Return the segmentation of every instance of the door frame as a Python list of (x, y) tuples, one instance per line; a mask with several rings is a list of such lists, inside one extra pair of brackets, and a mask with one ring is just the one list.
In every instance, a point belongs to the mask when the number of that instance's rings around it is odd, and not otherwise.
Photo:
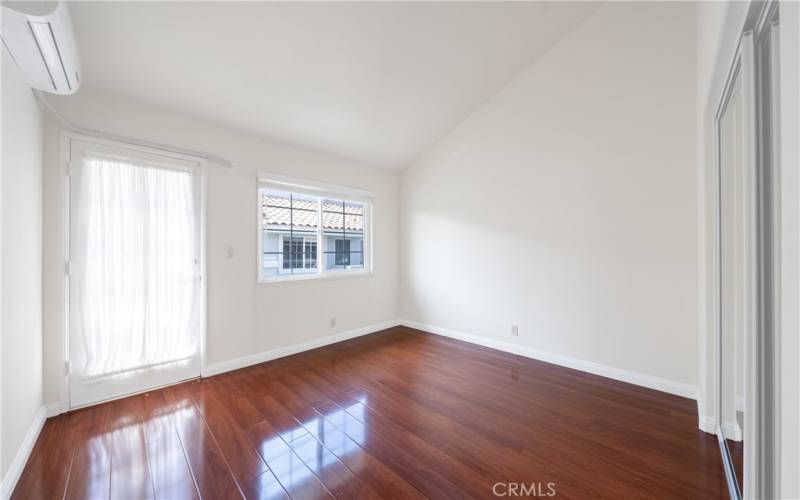
[[(772, 127), (770, 137), (765, 138), (760, 131), (751, 130), (754, 150), (745, 154), (756, 155), (752, 171), (746, 173), (751, 184), (748, 191), (756, 195), (747, 214), (759, 235), (771, 241), (768, 245), (750, 249), (758, 258), (754, 263), (750, 280), (761, 290), (749, 294), (748, 303), (751, 310), (749, 330), (753, 332), (761, 331), (761, 335), (751, 335), (747, 345), (750, 352), (746, 360), (751, 375), (745, 381), (745, 406), (748, 410), (745, 423), (745, 444), (744, 498), (765, 498), (775, 496), (780, 482), (778, 467), (780, 455), (780, 407), (778, 397), (781, 370), (778, 343), (780, 337), (781, 299), (781, 207), (780, 158), (773, 159), (771, 166), (771, 178), (767, 180), (772, 199), (762, 200), (765, 186), (758, 187), (762, 177), (761, 152), (769, 140), (778, 141), (781, 131)], [(711, 77), (709, 99), (703, 111), (705, 127), (701, 131), (707, 154), (701, 158), (700, 170), (702, 187), (700, 194), (704, 212), (701, 245), (701, 310), (705, 316), (701, 325), (701, 387), (698, 399), (699, 427), (706, 432), (717, 433), (720, 423), (720, 286), (720, 166), (719, 115), (727, 101), (745, 35), (753, 33), (753, 57), (747, 58), (753, 66), (751, 87), (756, 93), (762, 83), (757, 53), (759, 49), (758, 40), (766, 23), (775, 21), (779, 2), (775, 0), (751, 1), (729, 7), (723, 30), (723, 42), (714, 62), (715, 68)], [(760, 95), (743, 96), (755, 100), (749, 108), (758, 110)], [(765, 207), (771, 208), (771, 220), (767, 225), (763, 219)], [(765, 342), (765, 321), (771, 321), (769, 340)], [(772, 123), (780, 122), (780, 116), (772, 116)], [(770, 91), (777, 97), (774, 86)], [(752, 121), (744, 126), (754, 126)]]
[[(196, 197), (199, 214), (198, 230), (199, 260), (198, 264), (199, 272), (199, 337), (200, 377), (204, 376), (207, 371), (206, 345), (207, 341), (207, 250), (206, 227), (207, 195), (207, 172), (208, 164), (205, 158), (171, 151), (67, 131), (62, 131), (60, 135), (60, 148), (62, 192), (62, 222), (63, 232), (61, 236), (63, 248), (63, 307), (61, 335), (61, 381), (59, 389), (60, 412), (66, 412), (80, 407), (72, 405), (70, 392), (70, 288), (69, 275), (71, 223), (71, 173), (70, 169), (72, 142), (77, 141), (97, 144), (102, 146), (113, 147), (196, 163), (197, 189)], [(90, 406), (144, 392), (158, 388), (154, 387), (145, 390), (117, 396), (81, 407)]]

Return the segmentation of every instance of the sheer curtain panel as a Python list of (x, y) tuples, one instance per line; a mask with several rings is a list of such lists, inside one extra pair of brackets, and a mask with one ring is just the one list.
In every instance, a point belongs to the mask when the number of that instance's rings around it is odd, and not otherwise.
[(197, 217), (193, 171), (184, 167), (85, 150), (74, 176), (74, 199), (71, 229), (71, 377), (83, 386), (140, 377), (144, 372), (155, 372), (192, 364), (198, 354), (199, 338), (198, 310), (199, 292)]

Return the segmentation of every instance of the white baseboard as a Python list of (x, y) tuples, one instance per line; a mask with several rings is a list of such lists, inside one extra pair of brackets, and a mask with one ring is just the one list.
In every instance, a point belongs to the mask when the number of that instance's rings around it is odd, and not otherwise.
[(56, 416), (63, 413), (60, 403), (54, 403), (44, 404), (46, 418)]
[(730, 422), (722, 424), (721, 428), (723, 436), (727, 439), (735, 441), (742, 441), (743, 437), (742, 431), (740, 427), (737, 422)]
[(21, 475), (40, 433), (45, 421), (47, 412), (47, 408), (43, 405), (37, 412), (8, 470), (3, 478), (0, 487), (0, 498), (5, 499), (9, 499)]
[(699, 429), (707, 433), (716, 434), (716, 422), (713, 418), (706, 416), (700, 416), (698, 424)]
[[(390, 320), (320, 338), (305, 342), (250, 355), (209, 365), (202, 372), (201, 377), (208, 377), (260, 363), (287, 356), (372, 333), (399, 325), (399, 320)], [(50, 417), (58, 415), (69, 410), (69, 408), (63, 408), (58, 402), (45, 405), (46, 416)], [(119, 397), (125, 397), (133, 394), (127, 394)]]
[[(727, 439), (735, 441), (743, 441), (743, 433), (742, 429), (737, 422), (728, 422), (722, 424), (721, 427), (722, 435)], [(699, 427), (702, 431), (713, 434), (717, 434), (716, 422), (713, 418), (707, 417), (700, 418)]]
[(546, 352), (528, 347), (427, 324), (401, 319), (400, 324), (431, 333), (523, 356), (617, 380), (684, 397), (693, 399), (697, 399), (697, 387), (693, 385), (600, 364), (568, 356)]
[(207, 366), (202, 376), (207, 377), (238, 369), (317, 348), (372, 333), (399, 325), (400, 320), (391, 320), (378, 323), (301, 343), (262, 352), (213, 364)]

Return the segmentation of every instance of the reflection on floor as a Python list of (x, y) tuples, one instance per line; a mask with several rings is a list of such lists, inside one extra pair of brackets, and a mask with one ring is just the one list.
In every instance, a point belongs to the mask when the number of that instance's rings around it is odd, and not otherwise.
[(383, 332), (252, 367), (49, 418), (14, 493), (14, 498), (288, 498), (457, 498), (509, 496), (510, 492), (546, 494), (552, 491), (564, 498), (726, 498), (727, 492), (716, 437), (698, 431), (695, 401), (399, 327)]

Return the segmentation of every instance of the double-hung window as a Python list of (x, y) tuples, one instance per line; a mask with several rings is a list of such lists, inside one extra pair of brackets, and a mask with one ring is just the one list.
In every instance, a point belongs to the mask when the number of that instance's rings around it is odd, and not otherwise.
[(370, 199), (363, 195), (337, 191), (331, 188), (319, 188), (262, 180), (259, 187), (259, 281), (266, 282), (319, 277), (340, 274), (369, 272), (370, 236), (368, 232), (371, 208)]

